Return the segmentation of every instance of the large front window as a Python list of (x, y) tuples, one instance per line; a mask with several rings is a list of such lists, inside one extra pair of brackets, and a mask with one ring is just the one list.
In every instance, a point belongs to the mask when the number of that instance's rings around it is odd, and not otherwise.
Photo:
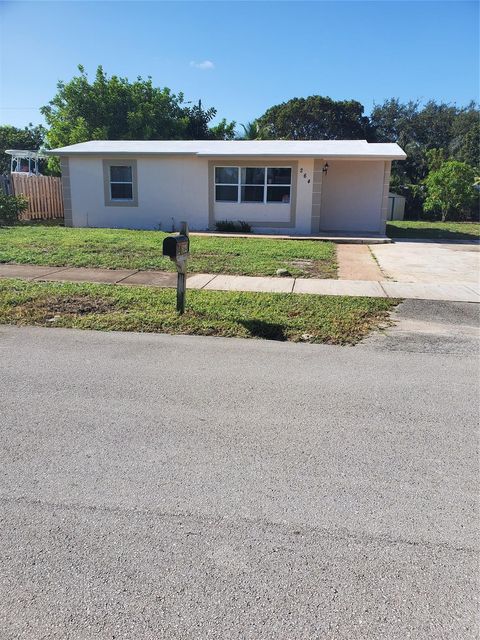
[(219, 202), (272, 203), (289, 203), (291, 195), (291, 167), (235, 167), (231, 166), (223, 167), (215, 167), (215, 200)]

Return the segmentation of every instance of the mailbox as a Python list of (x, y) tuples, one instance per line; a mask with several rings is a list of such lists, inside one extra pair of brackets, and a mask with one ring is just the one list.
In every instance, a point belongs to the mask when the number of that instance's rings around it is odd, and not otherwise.
[(163, 255), (170, 257), (171, 260), (176, 260), (184, 256), (188, 256), (189, 250), (189, 238), (184, 235), (178, 235), (176, 236), (169, 236), (164, 239), (163, 244)]
[(177, 312), (183, 315), (185, 308), (186, 274), (187, 264), (187, 260), (189, 256), (189, 235), (188, 224), (185, 222), (181, 222), (180, 231), (178, 235), (167, 236), (163, 241), (163, 255), (168, 257), (175, 262), (177, 271)]

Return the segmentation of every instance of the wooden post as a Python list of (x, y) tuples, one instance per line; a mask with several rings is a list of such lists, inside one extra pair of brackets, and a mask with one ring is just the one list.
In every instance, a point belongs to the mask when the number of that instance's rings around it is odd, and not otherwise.
[(185, 310), (185, 303), (186, 277), (185, 273), (181, 273), (180, 270), (177, 275), (177, 311), (181, 316)]
[[(186, 256), (181, 262), (177, 261), (177, 311), (181, 316), (185, 310), (186, 279), (186, 261), (187, 263)], [(187, 222), (180, 222), (180, 235), (183, 235), (189, 238), (189, 233), (188, 226)]]

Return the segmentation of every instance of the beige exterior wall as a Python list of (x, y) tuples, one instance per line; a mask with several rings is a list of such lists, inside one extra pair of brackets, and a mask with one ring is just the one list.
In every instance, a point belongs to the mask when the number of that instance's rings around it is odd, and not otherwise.
[[(344, 160), (329, 160), (328, 173), (323, 175), (321, 194), (321, 204), (319, 220), (319, 231), (344, 231), (378, 233), (384, 233), (384, 223), (386, 212), (386, 204), (384, 183), (386, 178), (386, 162), (365, 160), (360, 161)], [(385, 193), (388, 198), (388, 185)]]
[[(321, 171), (326, 161), (312, 158), (257, 158), (249, 161), (173, 156), (164, 158), (136, 156), (137, 192), (137, 203), (106, 204), (104, 179), (105, 169), (114, 158), (96, 156), (72, 157), (62, 160), (66, 201), (66, 224), (77, 226), (177, 230), (181, 221), (186, 220), (192, 230), (213, 229), (216, 220), (246, 220), (257, 233), (283, 233), (305, 235), (333, 231), (384, 233), (388, 202), (388, 187), (390, 176), (390, 163), (382, 160), (328, 160), (329, 168), (326, 175)], [(233, 164), (240, 166), (292, 166), (292, 203), (214, 203), (214, 165)]]
[(73, 226), (72, 215), (71, 187), (70, 184), (70, 173), (69, 158), (63, 157), (60, 162), (62, 187), (64, 206), (64, 224), (69, 227)]
[(73, 226), (81, 226), (121, 228), (155, 229), (172, 230), (172, 225), (178, 230), (181, 220), (187, 220), (191, 229), (204, 230), (208, 228), (208, 164), (206, 160), (191, 157), (187, 158), (136, 158), (138, 206), (129, 206), (124, 203), (118, 206), (105, 204), (104, 178), (104, 160), (115, 161), (111, 158), (89, 157), (80, 158), (72, 157), (69, 160)]

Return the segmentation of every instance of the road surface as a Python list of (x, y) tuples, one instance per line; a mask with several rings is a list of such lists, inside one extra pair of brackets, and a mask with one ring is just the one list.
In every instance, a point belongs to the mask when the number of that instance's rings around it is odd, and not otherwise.
[[(477, 637), (476, 596), (478, 531), (477, 491), (478, 358), (471, 323), (477, 321), (478, 305), (444, 306), (434, 313), (437, 331), (408, 334), (408, 324), (424, 307), (407, 307), (407, 329), (374, 337), (353, 348), (229, 339), (30, 328), (0, 327), (1, 472), (0, 547), (0, 636), (3, 640), (36, 639), (121, 640), (166, 639), (320, 639), (339, 640), (469, 639)], [(453, 321), (458, 335), (447, 335)], [(462, 317), (468, 329), (462, 338)]]

